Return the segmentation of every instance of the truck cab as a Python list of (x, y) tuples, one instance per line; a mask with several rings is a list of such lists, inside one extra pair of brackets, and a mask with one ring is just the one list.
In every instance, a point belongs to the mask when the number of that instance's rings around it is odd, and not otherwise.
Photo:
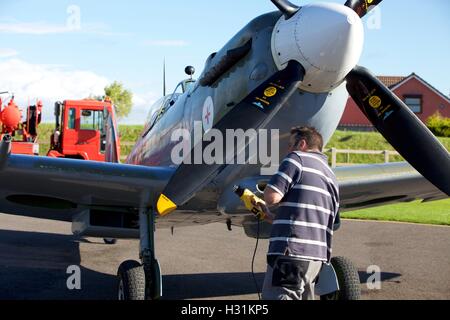
[[(56, 102), (55, 107), (56, 127), (54, 132), (51, 137), (51, 147), (47, 155), (50, 157), (67, 158), (97, 161), (106, 161), (105, 154), (107, 147), (107, 132), (106, 125), (108, 117), (112, 117), (112, 121), (115, 125), (113, 106), (110, 100), (101, 101), (93, 100), (69, 100), (62, 102)], [(115, 148), (119, 149), (119, 139), (114, 137)]]

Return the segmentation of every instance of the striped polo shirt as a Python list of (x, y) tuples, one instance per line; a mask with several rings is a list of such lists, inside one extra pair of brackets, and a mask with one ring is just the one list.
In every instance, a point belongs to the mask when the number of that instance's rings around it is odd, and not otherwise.
[(273, 223), (268, 255), (287, 255), (307, 260), (330, 262), (332, 250), (332, 239), (334, 222), (339, 210), (339, 195), (337, 179), (328, 164), (328, 159), (326, 155), (317, 152), (293, 152), (286, 157), (281, 164), (279, 170), (272, 178), (268, 186), (282, 196), (277, 215)]

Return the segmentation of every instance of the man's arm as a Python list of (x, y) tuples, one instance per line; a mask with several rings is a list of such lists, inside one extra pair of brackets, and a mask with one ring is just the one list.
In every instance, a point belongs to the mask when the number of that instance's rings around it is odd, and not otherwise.
[(280, 203), (283, 197), (282, 196), (279, 192), (275, 191), (271, 186), (267, 186), (264, 193), (264, 199), (267, 205), (268, 206), (272, 206)]
[(270, 223), (273, 223), (275, 216), (270, 210), (269, 207), (280, 203), (283, 197), (277, 192), (269, 186), (267, 186), (264, 193), (264, 200), (266, 204), (267, 205), (261, 205), (261, 209), (263, 210), (266, 215), (265, 220)]
[[(264, 199), (267, 207), (271, 207), (280, 203), (286, 194), (291, 188), (294, 182), (299, 180), (301, 176), (301, 160), (297, 154), (291, 153), (283, 160), (279, 168), (279, 171), (273, 176), (265, 189), (264, 195)], [(265, 210), (267, 208), (262, 208), (267, 214), (272, 221), (276, 217), (272, 214), (271, 214), (269, 209)]]

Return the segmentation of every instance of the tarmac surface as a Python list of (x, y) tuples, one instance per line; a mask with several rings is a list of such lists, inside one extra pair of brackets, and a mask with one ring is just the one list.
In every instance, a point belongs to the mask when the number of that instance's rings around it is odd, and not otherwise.
[[(116, 299), (116, 274), (119, 264), (125, 260), (138, 258), (138, 240), (119, 240), (116, 245), (105, 245), (101, 239), (80, 239), (71, 235), (70, 224), (0, 214), (0, 299), (14, 300), (19, 299), (103, 299)], [(335, 235), (334, 256), (348, 256), (356, 265), (360, 274), (363, 299), (450, 299), (450, 227), (438, 227), (408, 224), (354, 221), (345, 220), (341, 229)], [(251, 261), (256, 241), (245, 236), (241, 228), (235, 227), (230, 233), (224, 224), (207, 225), (175, 229), (173, 236), (170, 229), (156, 231), (157, 253), (163, 273), (163, 299), (258, 299), (251, 271)], [(256, 281), (262, 286), (265, 269), (265, 254), (269, 242), (263, 239), (260, 243), (255, 263)], [(81, 290), (68, 290), (66, 283), (68, 278), (67, 267), (77, 264), (81, 269)], [(370, 290), (366, 283), (373, 271), (367, 267), (376, 265), (381, 272), (380, 289)]]

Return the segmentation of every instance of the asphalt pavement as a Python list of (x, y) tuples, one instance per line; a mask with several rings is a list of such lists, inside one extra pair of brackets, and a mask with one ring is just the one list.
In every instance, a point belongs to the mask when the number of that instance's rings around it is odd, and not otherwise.
[[(80, 239), (71, 235), (69, 223), (41, 220), (0, 214), (0, 299), (14, 300), (19, 299), (116, 299), (116, 274), (119, 264), (125, 260), (138, 258), (138, 240), (119, 240), (116, 245), (105, 245), (101, 239)], [(359, 271), (363, 299), (450, 299), (450, 228), (409, 224), (344, 220), (341, 230), (335, 234), (334, 256), (347, 256), (355, 263)], [(236, 227), (229, 232), (224, 224), (207, 225), (175, 229), (172, 236), (171, 230), (157, 230), (156, 235), (156, 251), (163, 273), (163, 294), (165, 299), (258, 299), (251, 271), (251, 262), (256, 241), (245, 236), (241, 228)], [(265, 268), (265, 254), (269, 241), (263, 240), (259, 244), (255, 265), (255, 274), (258, 285), (262, 284)], [(68, 266), (80, 266), (81, 278), (81, 289), (68, 290), (67, 286)], [(379, 288), (369, 288), (366, 283), (375, 270), (379, 270), (381, 282)]]

